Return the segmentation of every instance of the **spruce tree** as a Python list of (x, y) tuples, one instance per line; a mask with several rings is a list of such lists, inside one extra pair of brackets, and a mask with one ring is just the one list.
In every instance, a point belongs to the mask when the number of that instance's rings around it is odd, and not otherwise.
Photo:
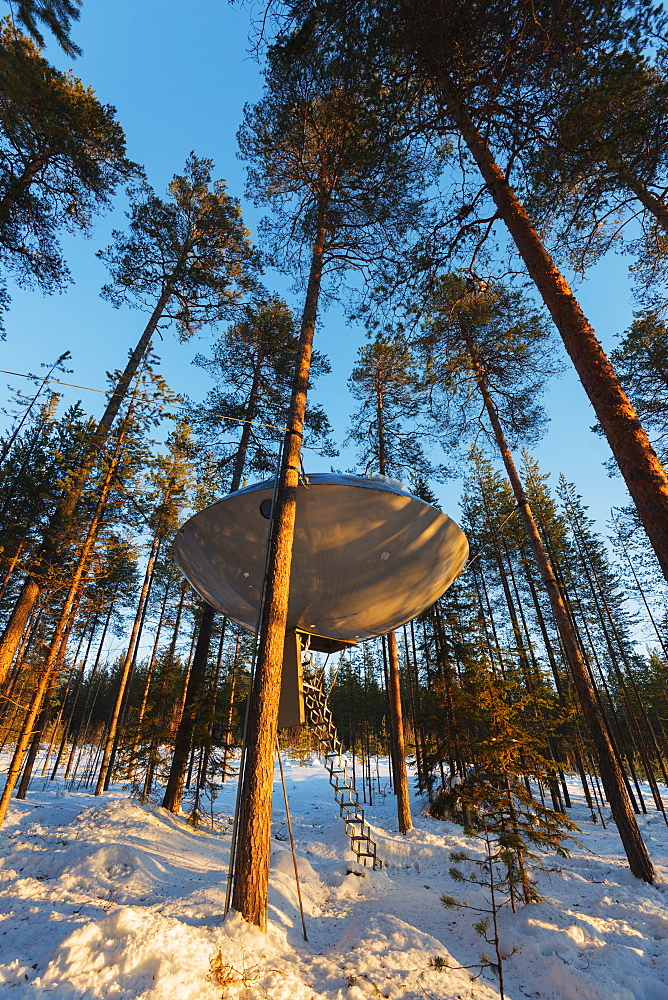
[(491, 285), (471, 285), (452, 275), (444, 277), (437, 287), (426, 325), (425, 348), (429, 358), (429, 377), (446, 395), (445, 405), (451, 413), (456, 410), (462, 430), (471, 433), (478, 425), (479, 406), (483, 407), (491, 434), (503, 461), (545, 587), (583, 712), (595, 746), (603, 782), (633, 874), (649, 882), (654, 878), (653, 868), (630, 805), (622, 772), (556, 577), (512, 456), (507, 435), (534, 433), (541, 416), (537, 399), (538, 383), (548, 361), (545, 351), (545, 329), (539, 317), (530, 313), (518, 295)]

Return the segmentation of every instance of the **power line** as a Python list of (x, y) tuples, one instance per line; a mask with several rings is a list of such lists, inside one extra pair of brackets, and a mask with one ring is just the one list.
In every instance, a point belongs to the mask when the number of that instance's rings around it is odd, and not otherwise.
[[(60, 385), (103, 394), (107, 394), (112, 390), (105, 390), (66, 382), (51, 378), (41, 379), (37, 376), (29, 374), (10, 371), (0, 369), (0, 373), (33, 380), (38, 380), (42, 382), (51, 382)], [(236, 418), (223, 414), (219, 414), (220, 418), (234, 422), (259, 426), (284, 432), (288, 429), (286, 427), (259, 421), (240, 418)], [(177, 408), (177, 404), (167, 403), (164, 408)]]
[[(109, 390), (102, 390), (90, 387), (64, 382), (63, 381), (51, 378), (39, 379), (42, 382), (52, 382), (60, 385), (106, 394)], [(32, 380), (38, 380), (38, 376), (10, 371), (0, 369), (0, 373), (7, 374), (17, 377), (26, 378)]]

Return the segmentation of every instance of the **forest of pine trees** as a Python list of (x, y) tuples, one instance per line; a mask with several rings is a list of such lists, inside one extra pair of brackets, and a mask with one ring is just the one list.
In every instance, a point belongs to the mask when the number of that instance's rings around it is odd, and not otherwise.
[[(269, 4), (263, 42), (264, 94), (247, 109), (238, 140), (248, 171), (248, 198), (269, 213), (258, 237), (246, 229), (239, 198), (220, 178), (226, 166), (192, 152), (162, 195), (128, 154), (121, 121), (79, 78), (51, 67), (42, 48), (47, 35), (74, 57), (78, 4), (24, 1), (5, 20), (0, 38), (0, 305), (8, 325), (14, 285), (43, 296), (71, 282), (64, 233), (85, 233), (127, 184), (128, 216), (97, 255), (109, 271), (102, 295), (114, 307), (131, 304), (136, 327), (119, 323), (105, 405), (64, 404), (51, 379), (68, 382), (76, 352), (38, 360), (50, 371), (7, 400), (0, 444), (0, 824), (12, 797), (26, 798), (39, 780), (101, 795), (112, 785), (204, 825), (223, 783), (242, 781), (234, 907), (266, 927), (266, 860), (271, 803), (260, 771), (275, 754), (279, 684), (298, 482), (318, 465), (394, 477), (419, 499), (440, 506), (436, 492), (447, 477), (461, 479), (459, 507), (472, 554), (462, 575), (433, 606), (392, 634), (317, 661), (362, 801), (386, 794), (377, 762), (388, 758), (400, 832), (410, 830), (409, 785), (420, 790), (432, 817), (450, 819), (496, 843), (513, 909), (537, 898), (532, 871), (543, 856), (562, 852), (574, 834), (567, 776), (579, 781), (593, 823), (616, 822), (632, 873), (651, 884), (655, 872), (635, 818), (654, 810), (668, 823), (668, 480), (665, 471), (668, 389), (665, 265), (668, 224), (665, 124), (667, 89), (663, 14), (648, 7), (557, 3), (384, 0), (380, 3)], [(170, 542), (187, 517), (248, 483), (274, 476), (278, 483), (264, 610), (256, 638), (207, 604), (181, 575)], [(630, 497), (601, 527), (589, 514), (591, 499), (532, 452), (550, 420), (540, 398), (554, 372), (572, 363)], [(636, 318), (608, 359), (564, 275), (583, 273), (621, 245), (634, 259)], [(367, 335), (341, 380), (353, 397), (341, 441), (318, 397), (318, 380), (331, 372), (322, 302), (336, 294)], [(185, 341), (200, 335), (195, 365), (213, 382), (207, 395), (165, 382), (158, 354), (162, 337)], [(277, 735), (282, 749), (299, 759), (318, 754), (318, 739), (308, 724)], [(271, 284), (277, 273), (294, 281), (291, 300)]]

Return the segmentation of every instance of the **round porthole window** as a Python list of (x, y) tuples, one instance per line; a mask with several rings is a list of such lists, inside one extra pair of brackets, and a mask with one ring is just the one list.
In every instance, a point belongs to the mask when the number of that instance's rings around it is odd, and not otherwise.
[(263, 517), (267, 519), (271, 519), (272, 513), (273, 503), (272, 498), (265, 498), (260, 505), (260, 512)]

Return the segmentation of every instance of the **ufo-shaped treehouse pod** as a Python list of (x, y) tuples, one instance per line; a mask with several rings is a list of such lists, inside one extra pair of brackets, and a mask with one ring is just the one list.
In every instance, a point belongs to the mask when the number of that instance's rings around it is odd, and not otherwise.
[[(347, 644), (379, 636), (412, 619), (441, 596), (459, 574), (468, 555), (468, 542), (457, 524), (436, 508), (381, 480), (330, 474), (313, 474), (298, 488), (296, 520), (287, 629), (312, 634), (311, 648), (318, 648), (318, 636)], [(240, 625), (254, 631), (257, 622), (274, 483), (267, 480), (235, 492), (190, 518), (178, 531), (173, 547), (178, 563), (196, 590), (213, 606)]]
[[(298, 489), (287, 633), (307, 634), (312, 649), (329, 651), (385, 634), (413, 618), (440, 597), (460, 573), (468, 555), (467, 538), (455, 522), (435, 508), (387, 481), (346, 475), (313, 474)], [(251, 630), (256, 629), (265, 563), (274, 483), (273, 479), (241, 489), (190, 518), (179, 530), (173, 544), (176, 559), (189, 581), (202, 597), (236, 623)]]

